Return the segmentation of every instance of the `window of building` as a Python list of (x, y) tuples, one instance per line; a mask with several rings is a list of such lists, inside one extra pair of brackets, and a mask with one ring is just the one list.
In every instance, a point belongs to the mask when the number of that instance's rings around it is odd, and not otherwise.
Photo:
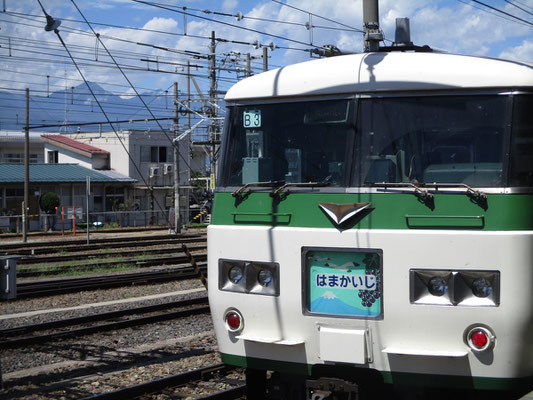
[(53, 164), (58, 163), (58, 151), (47, 151), (47, 163)]
[(163, 163), (172, 162), (173, 158), (173, 151), (172, 147), (162, 146), (141, 146), (141, 162)]
[[(5, 153), (1, 158), (1, 162), (6, 163), (15, 163), (17, 164), (24, 163), (24, 158), (25, 158), (23, 153)], [(29, 157), (29, 163), (35, 163), (39, 162), (39, 159), (38, 154), (30, 154)]]

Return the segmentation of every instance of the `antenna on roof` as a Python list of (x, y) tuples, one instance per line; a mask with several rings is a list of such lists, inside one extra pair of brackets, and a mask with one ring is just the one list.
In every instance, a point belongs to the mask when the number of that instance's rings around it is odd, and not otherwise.
[(413, 46), (413, 42), (411, 41), (410, 34), (410, 23), (409, 18), (396, 18), (396, 23), (395, 40), (393, 46)]
[(386, 52), (398, 51), (405, 52), (403, 51), (426, 52), (431, 52), (435, 51), (427, 45), (422, 46), (414, 45), (411, 40), (410, 29), (410, 23), (409, 18), (396, 18), (396, 22), (395, 39), (394, 43), (390, 46), (384, 46), (378, 49), (379, 51)]

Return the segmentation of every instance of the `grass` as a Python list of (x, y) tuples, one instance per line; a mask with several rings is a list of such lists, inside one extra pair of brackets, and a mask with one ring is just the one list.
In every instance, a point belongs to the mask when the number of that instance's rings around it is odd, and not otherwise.
[[(98, 261), (99, 260), (83, 261), (79, 261), (48, 265), (41, 265), (29, 268), (19, 269), (20, 272), (24, 271), (41, 273), (40, 277), (45, 277), (53, 274), (55, 277), (61, 277), (76, 276), (90, 274), (100, 274), (114, 272), (121, 272), (138, 268), (135, 264), (136, 260), (127, 260), (123, 259), (116, 259), (117, 263), (106, 266), (96, 266)], [(56, 270), (64, 268), (64, 270), (58, 271)]]

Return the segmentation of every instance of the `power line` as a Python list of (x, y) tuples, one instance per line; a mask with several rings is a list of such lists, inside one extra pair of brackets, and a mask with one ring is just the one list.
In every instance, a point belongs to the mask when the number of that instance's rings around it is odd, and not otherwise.
[[(177, 75), (180, 76), (188, 76), (188, 74), (184, 72), (170, 71), (158, 69), (158, 70), (131, 65), (126, 65), (122, 64), (121, 68), (132, 71), (142, 72), (146, 72)], [(58, 64), (64, 65), (64, 61), (60, 61), (53, 59), (36, 58), (15, 56), (0, 56), (0, 59), (3, 59), (7, 61), (23, 61)], [(81, 58), (87, 62), (78, 63), (78, 65), (91, 67), (104, 68), (115, 68), (114, 64), (107, 62), (100, 62), (96, 63), (91, 60)], [(232, 83), (238, 82), (236, 79), (221, 77), (220, 80)], [(210, 78), (206, 75), (191, 74), (189, 75), (201, 79), (207, 79)], [(60, 56), (65, 58), (67, 56)], [(27, 51), (32, 53), (31, 51)]]
[[(119, 70), (128, 83), (137, 95), (140, 101), (142, 102), (146, 109), (152, 117), (166, 137), (170, 142), (174, 148), (177, 144), (171, 139), (166, 131), (155, 117), (150, 109), (146, 103), (139, 94), (127, 76), (116, 61), (111, 53), (100, 38), (96, 33), (77, 5), (74, 0), (71, 0), (72, 3), (76, 8), (97, 39), (101, 44), (104, 48)], [(191, 168), (186, 159), (178, 151), (176, 155), (181, 156), (188, 168), (191, 169)]]
[(531, 9), (529, 10), (533, 10), (533, 7), (527, 4), (517, 0), (516, 0), (513, 2), (511, 3), (517, 3), (525, 7)]
[[(310, 45), (307, 43), (281, 36), (260, 31), (250, 28), (248, 28), (218, 20), (209, 18), (194, 14), (188, 13), (185, 11), (181, 11), (170, 6), (160, 4), (141, 0), (131, 0), (131, 1), (142, 4), (170, 11), (197, 18), (220, 24), (243, 30), (252, 32), (290, 42), (306, 46)], [(310, 51), (307, 49), (301, 49), (299, 50)]]
[(478, 0), (470, 0), (472, 1), (483, 6), (484, 6), (497, 12), (510, 17), (528, 25), (533, 26), (533, 23), (531, 22), (518, 17), (510, 13), (501, 10), (495, 7), (489, 5)]
[(291, 8), (304, 13), (314, 16), (339, 25), (350, 29), (348, 30), (354, 31), (360, 33), (364, 33), (364, 31), (360, 29), (347, 25), (342, 23), (310, 12), (296, 7), (291, 5), (287, 3), (283, 3), (280, 1), (276, 0), (272, 0), (272, 1), (281, 5), (284, 6)]
[[(301, 23), (289, 21), (285, 21), (266, 18), (257, 17), (253, 17), (243, 14), (239, 12), (236, 14), (225, 13), (206, 9), (197, 9), (189, 7), (182, 7), (183, 10), (190, 10), (203, 13), (235, 18), (239, 21), (245, 19), (260, 21), (264, 22), (284, 24), (288, 25), (304, 27), (308, 29), (310, 28), (327, 29), (333, 29), (337, 30), (340, 28), (336, 28), (328, 26), (324, 26), (310, 25), (307, 23)], [(354, 28), (350, 28), (348, 29), (341, 29), (354, 32), (362, 32), (361, 30)], [(326, 18), (320, 17), (326, 20)], [(336, 22), (334, 23), (341, 24)]]
[(528, 14), (533, 16), (533, 13), (529, 11), (528, 11), (522, 7), (519, 6), (515, 4), (511, 1), (507, 0), (503, 0), (507, 3), (519, 9)]
[[(210, 37), (191, 34), (179, 33), (143, 28), (132, 27), (95, 22), (90, 22), (90, 24), (114, 28), (146, 32), (183, 37), (205, 40), (210, 40)], [(5, 13), (14, 17), (34, 21), (34, 19), (26, 18), (26, 16), (29, 16), (42, 19), (44, 17), (35, 15), (19, 13), (10, 11)], [(217, 41), (228, 43), (250, 46), (256, 46), (256, 43), (245, 42), (221, 38), (217, 38)], [(75, 28), (62, 26), (62, 30), (68, 30), (69, 32), (88, 36), (93, 36), (86, 32)], [(132, 43), (136, 43), (126, 39), (101, 34), (101, 37), (113, 40)], [(287, 50), (310, 51), (307, 49), (284, 47), (280, 46), (278, 48)], [(72, 22), (83, 23), (84, 21), (66, 18), (61, 21), (68, 21)], [(23, 24), (29, 26), (36, 27), (35, 25)], [(250, 19), (252, 17), (246, 17)]]
[(523, 23), (509, 17), (504, 16), (487, 9), (478, 5), (469, 3), (465, 0), (456, 0), (459, 2), (468, 6), (489, 14), (496, 17), (515, 23), (526, 26), (527, 25)]
[[(58, 38), (68, 54), (74, 64), (80, 75), (85, 82), (91, 93), (105, 117), (106, 120), (108, 121), (116, 136), (119, 140), (124, 150), (127, 154), (142, 180), (149, 189), (151, 194), (153, 191), (153, 187), (148, 184), (132, 156), (124, 144), (104, 110), (100, 104), (96, 96), (89, 85), (80, 69), (76, 63), (69, 50), (58, 31), (56, 26), (54, 32)], [(39, 4), (40, 4), (44, 14), (46, 15), (48, 20), (48, 15), (42, 6), (39, 0), (38, 0)], [(164, 212), (163, 208), (159, 204), (156, 199), (159, 209)]]

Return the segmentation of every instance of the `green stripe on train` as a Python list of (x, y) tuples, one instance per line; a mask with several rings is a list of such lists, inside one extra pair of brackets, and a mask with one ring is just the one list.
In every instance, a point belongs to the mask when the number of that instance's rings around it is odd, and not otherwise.
[[(494, 378), (463, 376), (455, 376), (428, 374), (402, 373), (383, 371), (378, 371), (382, 375), (384, 383), (406, 386), (443, 388), (449, 388), (451, 387), (465, 389), (485, 390), (510, 391), (522, 392), (524, 394), (533, 389), (533, 377), (511, 378)], [(300, 363), (247, 357), (221, 353), (222, 362), (227, 364), (245, 368), (250, 368), (262, 370), (269, 370), (278, 371), (282, 373), (311, 376), (313, 373), (313, 365)], [(354, 370), (358, 367), (346, 364), (342, 364), (348, 369)]]
[(211, 224), (217, 225), (252, 225), (321, 228), (331, 228), (336, 227), (319, 207), (318, 202), (342, 204), (372, 202), (371, 206), (340, 227), (344, 229), (452, 229), (475, 230), (533, 230), (533, 194), (489, 194), (486, 202), (476, 202), (465, 194), (435, 194), (432, 202), (424, 202), (413, 194), (407, 193), (356, 193), (352, 194), (340, 193), (289, 193), (284, 199), (274, 198), (267, 193), (255, 193), (236, 198), (229, 193), (215, 193)]

